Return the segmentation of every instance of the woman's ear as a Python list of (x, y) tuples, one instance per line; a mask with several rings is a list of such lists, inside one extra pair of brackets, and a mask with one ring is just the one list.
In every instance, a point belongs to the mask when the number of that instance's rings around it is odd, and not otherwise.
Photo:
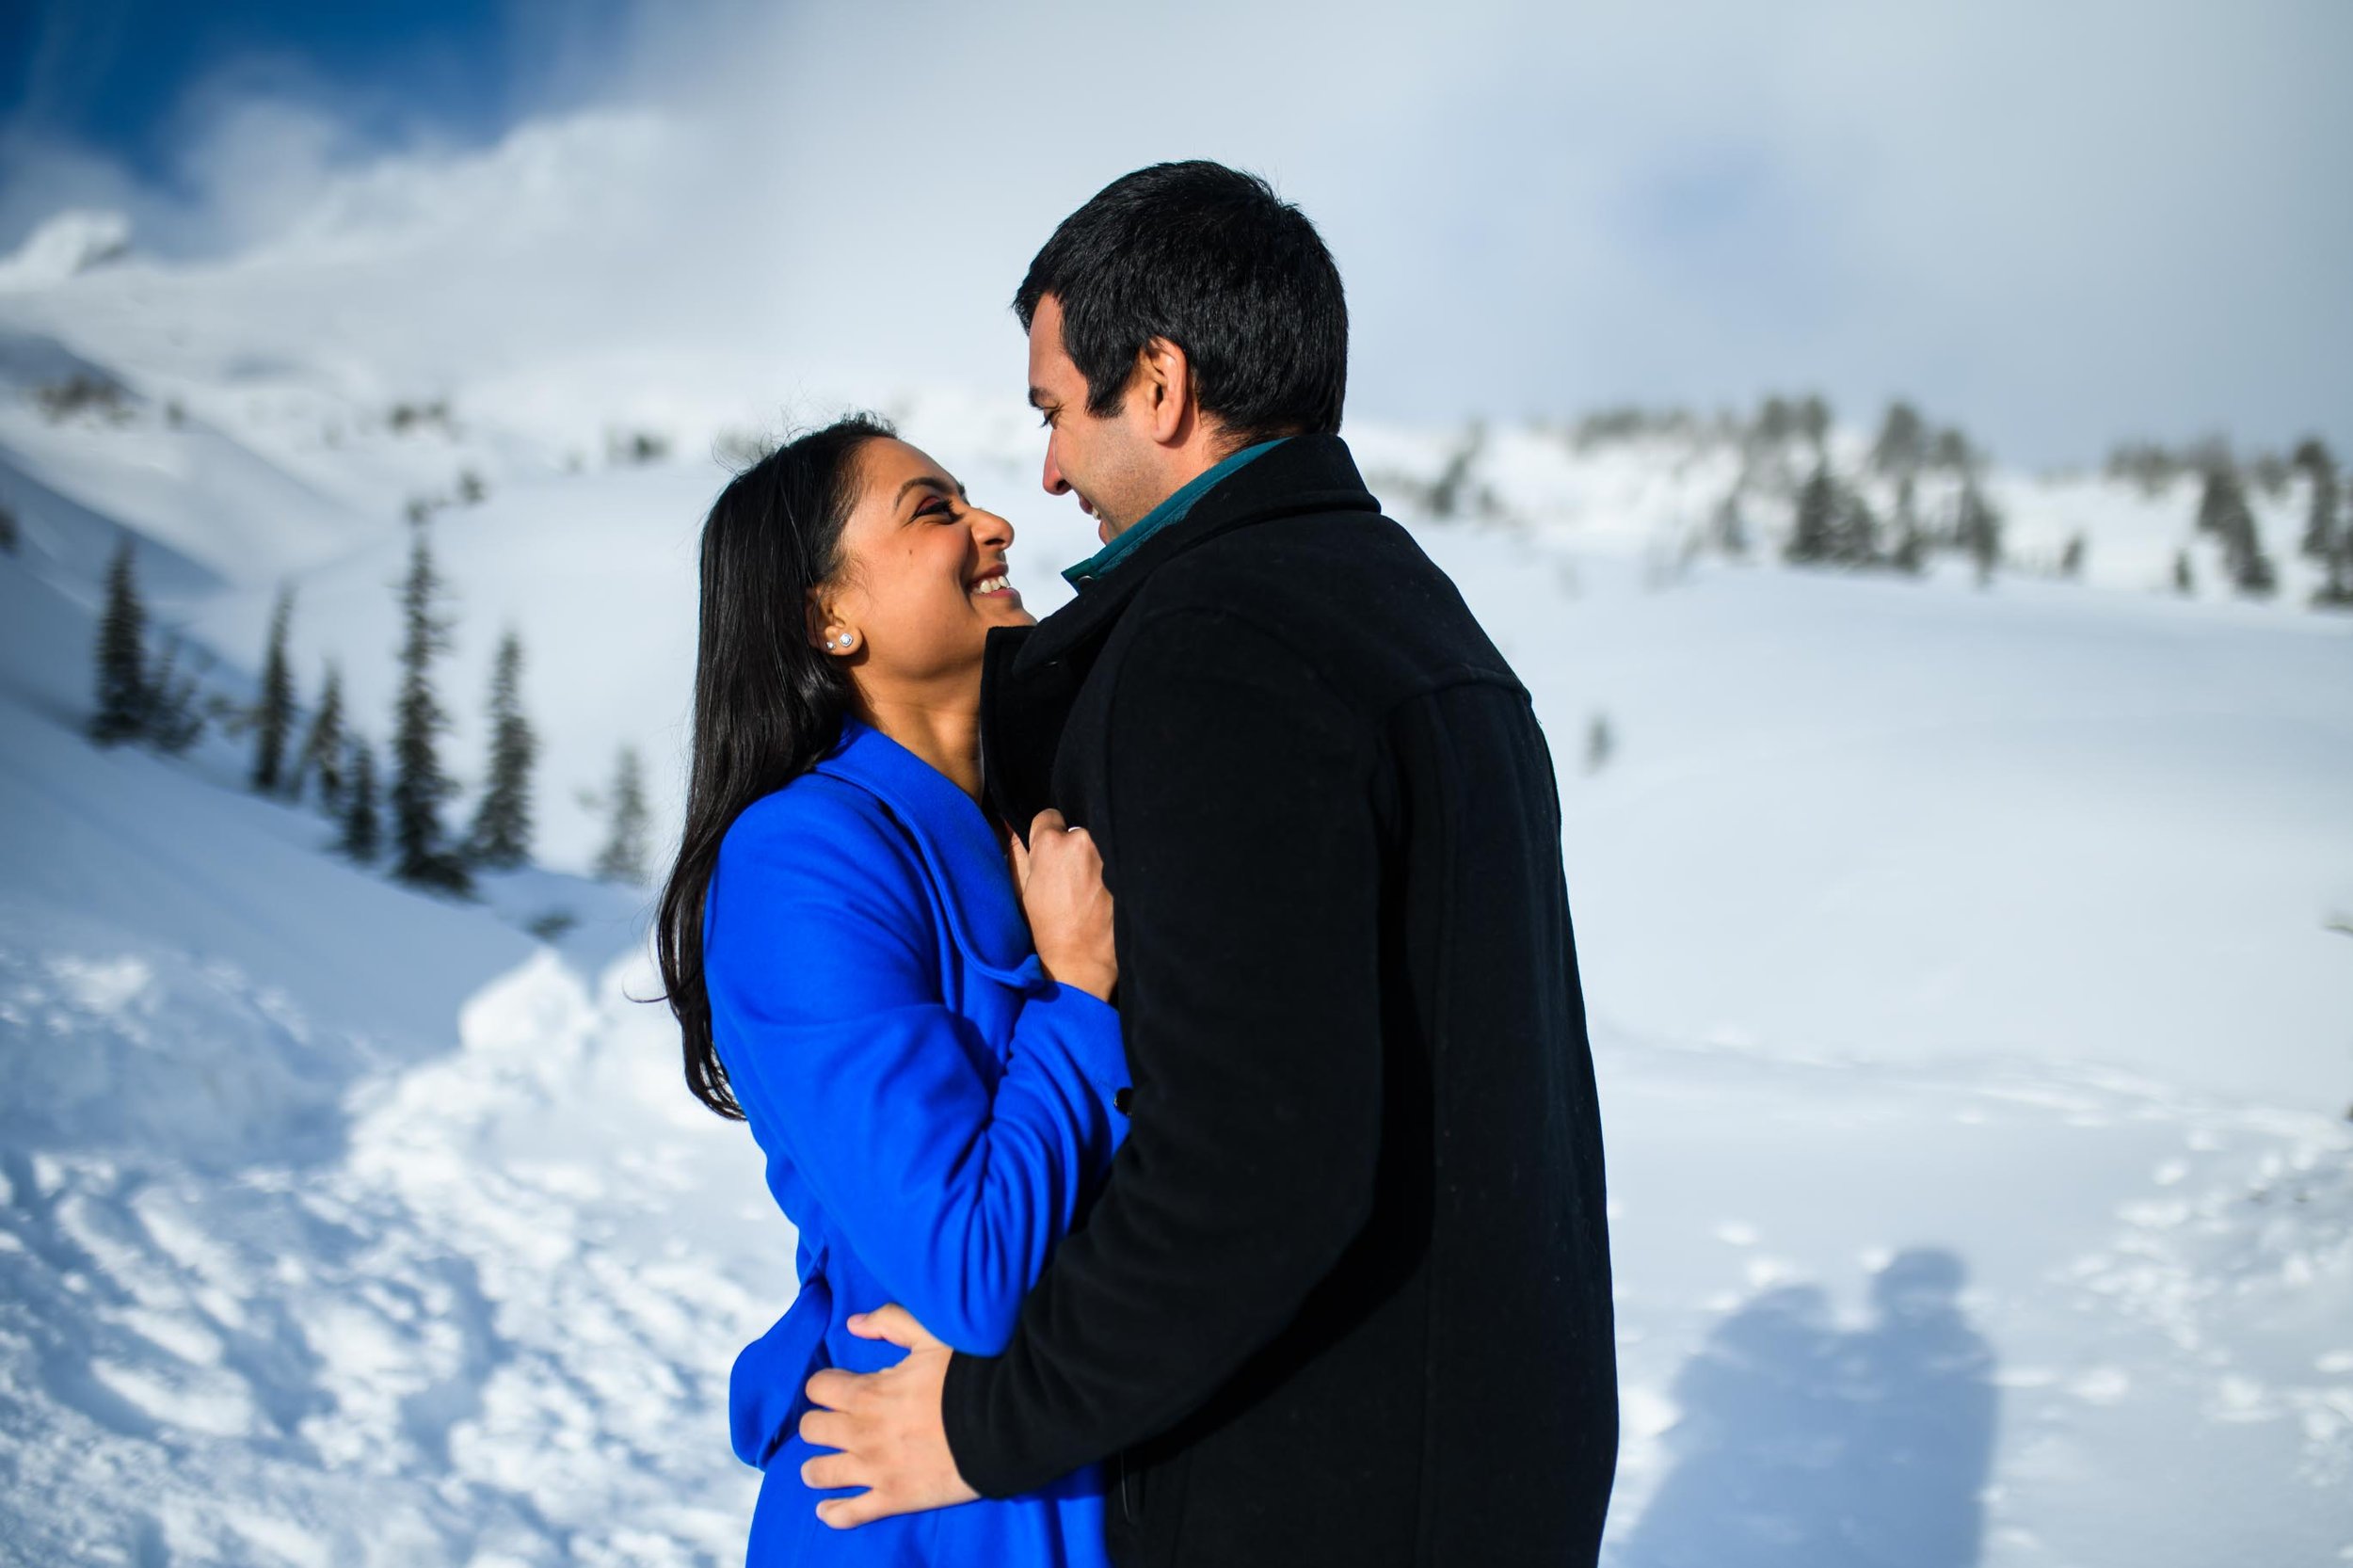
[(808, 641), (814, 647), (830, 655), (843, 656), (855, 651), (858, 641), (858, 632), (835, 618), (834, 611), (813, 590), (807, 600), (807, 626)]

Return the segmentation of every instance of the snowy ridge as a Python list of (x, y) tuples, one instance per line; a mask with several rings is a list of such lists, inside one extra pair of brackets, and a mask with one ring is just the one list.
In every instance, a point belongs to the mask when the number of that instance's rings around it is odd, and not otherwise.
[[(2353, 1131), (2340, 1117), (2353, 1088), (2353, 848), (2349, 622), (2300, 608), (2297, 488), (2251, 499), (2284, 590), (2271, 604), (2225, 596), (2194, 531), (2195, 492), (1989, 473), (2019, 567), (1980, 590), (1949, 554), (1915, 581), (1781, 568), (1790, 476), (1750, 475), (1745, 560), (1708, 542), (1748, 456), (1721, 441), (1351, 428), (1372, 484), (1449, 573), (1531, 686), (1561, 775), (1568, 867), (1609, 1136), (1626, 1438), (1608, 1556), (1617, 1566), (2318, 1562), (2353, 1559)], [(643, 897), (542, 868), (492, 877), (472, 905), (418, 897), (334, 857), (324, 820), (244, 791), (245, 744), (217, 732), (178, 760), (85, 740), (98, 576), (126, 533), (161, 621), (214, 655), (209, 688), (243, 699), (278, 584), (296, 585), (295, 662), (305, 698), (332, 656), (360, 728), (384, 735), (405, 514), (421, 503), (457, 597), (458, 648), (440, 674), (459, 776), (480, 756), (479, 700), (498, 629), (522, 633), (525, 706), (542, 731), (541, 859), (584, 865), (598, 824), (573, 795), (626, 740), (647, 750), (670, 813), (692, 653), (695, 527), (725, 474), (712, 447), (775, 424), (774, 369), (597, 339), (552, 358), (493, 331), (410, 344), (362, 306), (388, 263), (338, 229), (203, 270), (127, 258), (0, 297), (0, 491), (20, 540), (0, 561), (0, 1561), (115, 1563), (721, 1563), (738, 1560), (756, 1480), (727, 1450), (723, 1380), (735, 1350), (790, 1302), (793, 1236), (767, 1201), (750, 1139), (690, 1101), (642, 943)], [(1006, 398), (865, 392), (1019, 529), (1016, 577), (1041, 614), (1065, 593), (1051, 568), (1093, 548), (1084, 518), (1036, 492), (1034, 431)], [(2039, 574), (2074, 532), (2090, 538), (2082, 584)], [(567, 189), (561, 142), (506, 152)], [(1861, 473), (1862, 438), (1832, 430), (1832, 462)], [(2170, 560), (2200, 552), (2197, 593), (2172, 592)], [(552, 945), (523, 932), (559, 912), (576, 922)]]

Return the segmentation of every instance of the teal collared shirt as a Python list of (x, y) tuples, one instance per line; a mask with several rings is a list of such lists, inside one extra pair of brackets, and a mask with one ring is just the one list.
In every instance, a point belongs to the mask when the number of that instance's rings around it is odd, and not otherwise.
[(1081, 589), (1121, 563), (1153, 535), (1181, 520), (1205, 493), (1234, 472), (1279, 444), (1285, 439), (1280, 437), (1236, 452), (1174, 491), (1135, 524), (1112, 538), (1100, 552), (1065, 569), (1062, 575), (1074, 587)]

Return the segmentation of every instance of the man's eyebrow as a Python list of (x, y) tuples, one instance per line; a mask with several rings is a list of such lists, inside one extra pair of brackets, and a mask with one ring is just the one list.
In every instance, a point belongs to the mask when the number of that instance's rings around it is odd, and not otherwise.
[(1034, 408), (1044, 408), (1050, 400), (1050, 395), (1041, 387), (1033, 385), (1029, 388), (1028, 396), (1028, 404)]

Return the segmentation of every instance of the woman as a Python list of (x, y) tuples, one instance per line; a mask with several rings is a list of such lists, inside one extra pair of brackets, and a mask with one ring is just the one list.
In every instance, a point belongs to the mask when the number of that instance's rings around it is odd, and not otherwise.
[(1045, 1492), (831, 1530), (815, 1512), (824, 1497), (801, 1474), (817, 1450), (797, 1433), (808, 1376), (825, 1366), (879, 1370), (904, 1352), (855, 1333), (851, 1318), (894, 1301), (955, 1349), (998, 1352), (1049, 1250), (1089, 1202), (1126, 1128), (1112, 1100), (1127, 1080), (1112, 990), (1110, 903), (1090, 848), (1031, 878), (1020, 848), (979, 805), (978, 712), (984, 639), (992, 627), (1031, 623), (1004, 570), (1011, 526), (968, 504), (955, 480), (877, 420), (856, 416), (793, 440), (733, 480), (705, 523), (692, 772), (683, 844), (661, 903), (657, 945), (693, 1092), (719, 1114), (744, 1118), (765, 1156), (771, 1192), (799, 1230), (800, 1293), (790, 1313), (737, 1359), (729, 1393), (736, 1452), (765, 1472), (750, 1538), (750, 1563), (1104, 1563), (1100, 1478), (1083, 1470)]

